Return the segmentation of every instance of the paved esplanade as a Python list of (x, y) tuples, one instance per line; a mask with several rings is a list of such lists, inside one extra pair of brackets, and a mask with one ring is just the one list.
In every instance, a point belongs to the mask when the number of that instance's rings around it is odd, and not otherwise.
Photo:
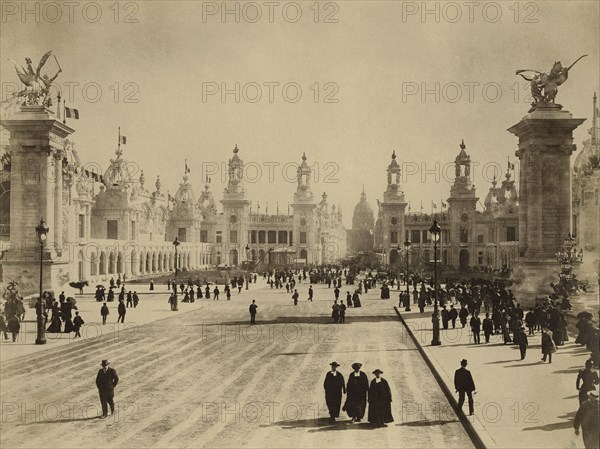
[[(329, 325), (333, 292), (320, 285), (315, 286), (315, 303), (306, 301), (308, 284), (299, 285), (300, 303), (294, 308), (291, 296), (282, 291), (263, 288), (263, 279), (249, 292), (234, 293), (231, 301), (201, 300), (165, 319), (142, 325), (126, 338), (115, 338), (111, 333), (99, 339), (71, 343), (7, 361), (1, 366), (2, 447), (415, 447), (473, 447), (471, 442), (393, 310), (396, 301), (378, 301), (379, 288), (362, 297), (363, 308), (347, 310), (347, 324)], [(387, 428), (373, 429), (366, 423), (351, 424), (344, 412), (340, 423), (330, 425), (324, 400), (323, 379), (333, 359), (341, 364), (341, 371), (347, 379), (353, 362), (360, 361), (371, 380), (374, 368), (382, 369), (392, 388), (394, 421)], [(95, 378), (101, 359), (110, 359), (120, 378), (115, 395), (118, 413), (103, 420), (96, 418), (100, 411)], [(250, 299), (256, 299), (258, 306), (258, 326), (248, 327)], [(145, 306), (151, 301), (168, 308), (165, 291), (142, 299)]]

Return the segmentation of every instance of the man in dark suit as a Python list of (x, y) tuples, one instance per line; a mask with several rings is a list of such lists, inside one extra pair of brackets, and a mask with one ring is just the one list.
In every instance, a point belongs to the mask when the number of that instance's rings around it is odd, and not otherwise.
[(342, 393), (346, 393), (345, 381), (343, 375), (336, 370), (340, 365), (336, 362), (331, 362), (331, 370), (327, 374), (324, 382), (325, 396), (326, 402), (329, 412), (331, 421), (334, 422), (339, 415), (342, 397)]
[(473, 404), (473, 391), (475, 391), (475, 385), (471, 373), (466, 368), (468, 360), (464, 359), (461, 362), (461, 367), (455, 373), (454, 379), (455, 389), (459, 395), (458, 408), (462, 411), (466, 392), (468, 397), (469, 415), (473, 415), (474, 411)]
[(252, 300), (252, 304), (249, 306), (250, 320), (250, 324), (252, 325), (256, 324), (255, 319), (257, 312), (257, 308), (259, 307), (255, 304), (255, 300)]
[(97, 374), (96, 383), (99, 393), (102, 409), (102, 418), (106, 418), (108, 409), (107, 405), (110, 406), (111, 414), (114, 414), (114, 389), (118, 383), (119, 379), (115, 370), (108, 367), (109, 363), (108, 360), (102, 360), (101, 365), (102, 367)]
[(362, 367), (362, 363), (353, 363), (351, 367), (355, 370), (349, 375), (347, 386), (347, 398), (343, 409), (351, 417), (353, 422), (360, 422), (364, 416), (367, 403), (367, 394), (369, 387), (369, 383), (367, 375), (359, 369)]

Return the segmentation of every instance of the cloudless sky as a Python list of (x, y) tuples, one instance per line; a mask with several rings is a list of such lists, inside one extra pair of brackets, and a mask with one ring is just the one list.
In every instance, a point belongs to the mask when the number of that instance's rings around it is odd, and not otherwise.
[[(470, 19), (468, 2), (426, 2), (431, 14), (421, 15), (424, 2), (379, 1), (299, 2), (275, 2), (271, 24), (268, 2), (225, 2), (229, 10), (239, 9), (239, 24), (234, 13), (221, 17), (222, 2), (82, 2), (74, 8), (71, 23), (65, 2), (26, 4), (40, 13), (22, 16), (23, 2), (2, 2), (0, 77), (3, 97), (18, 81), (8, 58), (24, 65), (24, 57), (31, 57), (35, 65), (46, 51), (52, 49), (64, 71), (57, 79), (70, 106), (80, 110), (80, 121), (70, 120), (78, 152), (84, 163), (96, 162), (105, 170), (116, 149), (118, 126), (128, 138), (124, 156), (143, 167), (148, 187), (160, 173), (163, 188), (175, 193), (187, 159), (196, 195), (202, 190), (202, 169), (221, 169), (237, 143), (251, 179), (262, 169), (262, 177), (247, 184), (248, 197), (275, 212), (276, 202), (284, 213), (295, 189), (294, 168), (306, 151), (309, 163), (320, 167), (313, 189), (317, 198), (326, 190), (330, 202), (341, 205), (347, 228), (363, 185), (374, 209), (386, 186), (385, 172), (393, 149), (408, 173), (403, 188), (414, 212), (448, 197), (453, 168), (443, 168), (457, 156), (462, 138), (476, 166), (472, 170), (479, 197), (484, 199), (496, 166), (500, 177), (506, 169), (508, 156), (516, 163), (517, 138), (505, 130), (525, 116), (529, 107), (527, 82), (514, 75), (517, 69), (549, 70), (556, 60), (568, 65), (581, 55), (589, 54), (574, 67), (567, 82), (559, 89), (557, 101), (576, 116), (589, 119), (574, 133), (579, 147), (591, 125), (593, 91), (599, 91), (600, 11), (597, 1), (477, 2)], [(213, 190), (218, 201), (224, 187), (220, 174), (212, 175)], [(222, 86), (234, 91), (239, 82), (240, 102), (232, 93), (221, 99)], [(53, 76), (58, 66), (51, 57), (43, 70)], [(275, 176), (269, 180), (269, 165)], [(258, 11), (263, 15), (252, 24)]]

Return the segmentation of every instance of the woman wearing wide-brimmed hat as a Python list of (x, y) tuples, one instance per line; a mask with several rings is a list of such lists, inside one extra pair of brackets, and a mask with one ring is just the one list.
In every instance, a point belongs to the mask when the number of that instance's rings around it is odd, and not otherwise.
[(371, 382), (368, 394), (369, 406), (368, 421), (378, 427), (382, 427), (389, 423), (394, 421), (391, 411), (392, 394), (388, 382), (380, 376), (384, 371), (377, 369), (372, 373), (376, 376)]

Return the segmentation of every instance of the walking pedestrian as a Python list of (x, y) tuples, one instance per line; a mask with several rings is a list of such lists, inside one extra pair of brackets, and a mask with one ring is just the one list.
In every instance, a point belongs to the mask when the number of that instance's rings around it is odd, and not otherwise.
[(107, 317), (109, 314), (109, 309), (105, 301), (102, 306), (100, 311), (102, 318), (102, 324), (105, 325), (106, 323)]
[(110, 406), (111, 416), (114, 412), (114, 389), (117, 385), (119, 381), (116, 370), (108, 367), (110, 361), (106, 360), (102, 360), (101, 365), (102, 367), (97, 374), (96, 383), (99, 393), (102, 410), (101, 418), (106, 418), (108, 413), (108, 406)]
[[(339, 305), (339, 323), (345, 323), (345, 320), (346, 306), (342, 301)], [(337, 300), (336, 301), (337, 303)]]
[(310, 285), (308, 291), (308, 300), (312, 302), (313, 300), (313, 289), (312, 285)]
[(449, 313), (449, 317), (452, 323), (452, 328), (455, 329), (456, 321), (458, 317), (458, 311), (455, 309), (454, 304), (451, 304), (451, 307)]
[(75, 334), (74, 338), (80, 337), (81, 338), (80, 330), (83, 324), (85, 324), (78, 311), (75, 311), (75, 316), (73, 320), (73, 330)]
[(462, 328), (464, 328), (465, 327), (467, 323), (467, 319), (469, 314), (468, 310), (465, 306), (465, 304), (462, 304), (461, 307), (459, 314), (459, 316)]
[(130, 292), (129, 290), (127, 294), (126, 307), (133, 307), (133, 298), (131, 290)]
[(472, 317), (470, 321), (470, 325), (473, 335), (474, 343), (476, 344), (480, 344), (480, 337), (481, 321), (476, 312)]
[(544, 325), (542, 328), (542, 338), (541, 347), (543, 356), (541, 360), (545, 362), (548, 357), (549, 363), (552, 363), (552, 354), (556, 352), (556, 347), (555, 343), (553, 339), (553, 333)]
[(352, 422), (361, 422), (365, 414), (367, 401), (367, 393), (369, 389), (369, 383), (367, 375), (361, 371), (362, 363), (353, 363), (352, 367), (354, 371), (349, 374), (347, 386), (347, 395), (345, 403), (342, 409), (344, 411), (352, 418)]
[(599, 382), (598, 372), (592, 371), (593, 363), (591, 359), (588, 359), (585, 363), (585, 368), (580, 370), (579, 370), (576, 382), (576, 388), (579, 392), (579, 401), (580, 405), (588, 399), (587, 392), (596, 390), (596, 386)]
[(391, 410), (392, 394), (388, 382), (380, 376), (384, 372), (378, 368), (372, 372), (376, 377), (371, 381), (368, 393), (369, 404), (368, 421), (376, 427), (385, 427), (387, 423), (394, 422)]
[(334, 303), (332, 307), (332, 315), (333, 323), (337, 323), (339, 322), (340, 312), (339, 303), (338, 305), (337, 300), (334, 300)]
[(331, 369), (326, 375), (324, 383), (325, 398), (331, 421), (335, 423), (335, 419), (339, 417), (340, 408), (341, 406), (342, 394), (346, 392), (344, 377), (337, 369), (340, 365), (336, 361), (330, 363)]
[(256, 324), (255, 318), (257, 313), (257, 308), (259, 307), (255, 304), (255, 300), (252, 300), (252, 304), (249, 306), (250, 320), (250, 324), (252, 325)]
[(456, 392), (459, 394), (458, 409), (462, 411), (466, 394), (468, 398), (469, 415), (473, 415), (474, 411), (473, 394), (476, 390), (474, 382), (471, 373), (466, 368), (468, 363), (466, 359), (461, 360), (461, 368), (455, 371), (454, 382)]
[(486, 311), (485, 318), (482, 323), (483, 331), (484, 331), (485, 343), (489, 343), (490, 337), (493, 333), (494, 331), (494, 327), (493, 320), (489, 317), (489, 313), (487, 312)]
[(298, 305), (298, 301), (299, 295), (296, 289), (295, 288), (294, 293), (292, 296), (294, 303), (294, 305)]
[(122, 322), (120, 323), (124, 323), (124, 321), (126, 313), (126, 307), (122, 299), (119, 301), (118, 310), (118, 316), (117, 323)]
[(598, 392), (592, 390), (587, 393), (588, 399), (581, 404), (575, 416), (573, 424), (576, 435), (579, 435), (579, 428), (581, 427), (583, 433), (582, 438), (586, 449), (597, 448), (599, 447), (599, 397)]
[(136, 308), (139, 302), (139, 297), (136, 291), (134, 291), (133, 294), (133, 304), (134, 308)]
[(214, 296), (214, 300), (219, 300), (219, 294), (220, 292), (218, 286), (216, 285), (213, 291)]
[(526, 351), (528, 346), (528, 336), (526, 332), (525, 331), (525, 327), (521, 326), (520, 330), (517, 336), (518, 343), (520, 351), (521, 359), (522, 360), (524, 360), (526, 355)]

